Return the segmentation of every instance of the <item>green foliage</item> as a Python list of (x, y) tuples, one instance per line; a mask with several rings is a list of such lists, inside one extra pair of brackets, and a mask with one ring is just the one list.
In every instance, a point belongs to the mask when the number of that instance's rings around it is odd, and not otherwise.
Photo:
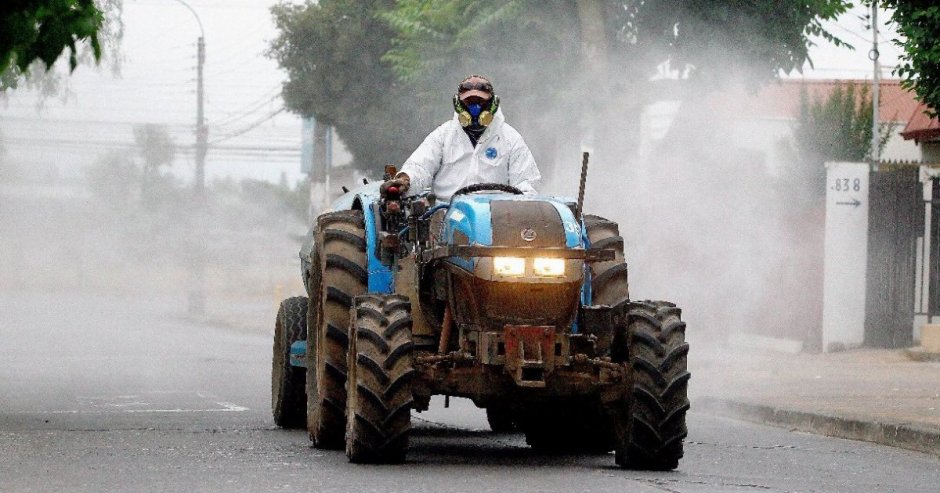
[(872, 132), (872, 101), (869, 88), (866, 84), (858, 88), (852, 83), (836, 85), (829, 96), (824, 99), (810, 99), (804, 88), (801, 94), (800, 116), (794, 130), (794, 136), (800, 156), (805, 160), (814, 161), (821, 165), (824, 161), (861, 161), (867, 159), (870, 155)]
[[(451, 114), (449, 102), (458, 82), (472, 72), (490, 77), (509, 110), (545, 106), (545, 101), (552, 101), (551, 109), (563, 114), (574, 111), (578, 104), (576, 88), (579, 78), (569, 75), (580, 66), (579, 22), (574, 2), (543, 2), (532, 0), (515, 0), (507, 1), (399, 0), (395, 9), (380, 14), (395, 30), (393, 48), (382, 58), (392, 66), (399, 79), (411, 85), (419, 96), (426, 114), (437, 114), (445, 118)], [(520, 115), (513, 113), (513, 125), (519, 125)], [(608, 37), (615, 38), (615, 29), (606, 30)]]
[(157, 207), (170, 201), (176, 200), (178, 185), (175, 178), (163, 172), (161, 168), (172, 164), (175, 154), (175, 145), (165, 125), (149, 124), (134, 126), (134, 138), (137, 152), (142, 160), (142, 172), (140, 177), (141, 197), (147, 207)]
[[(713, 78), (723, 75), (737, 76), (743, 67), (763, 80), (775, 78), (780, 70), (787, 72), (800, 69), (808, 58), (809, 36), (820, 36), (839, 46), (845, 44), (822, 28), (822, 21), (833, 19), (848, 9), (848, 3), (841, 0), (818, 0), (805, 2), (692, 0), (680, 2), (657, 0), (638, 2), (626, 0), (603, 0), (601, 18), (586, 21), (603, 23), (611, 66), (616, 76), (644, 80), (655, 74), (657, 65), (667, 61), (675, 69)], [(583, 54), (578, 45), (582, 40), (585, 19), (580, 19), (576, 2), (544, 2), (532, 0), (488, 1), (452, 0), (400, 0), (394, 10), (382, 15), (396, 30), (395, 48), (386, 57), (402, 79), (415, 82), (429, 78), (443, 70), (453, 70), (455, 65), (498, 65), (512, 63), (521, 65), (520, 69), (537, 68), (548, 60), (548, 70), (578, 68)]]
[[(812, 195), (819, 197), (824, 194), (825, 172), (823, 164), (828, 161), (839, 161), (858, 162), (870, 160), (873, 127), (872, 100), (869, 85), (836, 84), (829, 96), (822, 99), (810, 98), (804, 87), (801, 96), (800, 115), (793, 129), (792, 150), (788, 151), (799, 162), (793, 174), (799, 185), (811, 187)], [(878, 159), (894, 130), (894, 123), (879, 123), (879, 136)]]
[[(626, 27), (641, 44), (654, 46), (668, 55), (673, 66), (681, 67), (687, 64), (695, 67), (692, 73), (714, 80), (727, 75), (738, 76), (743, 72), (748, 72), (759, 82), (776, 78), (780, 72), (800, 71), (805, 62), (809, 61), (808, 50), (812, 45), (811, 36), (818, 36), (838, 46), (844, 46), (844, 42), (824, 29), (821, 21), (832, 20), (849, 9), (848, 2), (841, 0), (816, 0), (801, 2), (761, 1), (746, 1), (736, 0), (717, 2), (713, 0), (696, 0), (683, 2), (647, 2), (639, 9), (637, 21), (626, 20)], [(628, 6), (634, 2), (618, 2)]]
[(171, 164), (175, 154), (175, 145), (165, 125), (151, 124), (143, 124), (134, 127), (134, 140), (139, 154), (143, 161), (145, 172), (149, 174), (157, 174), (160, 167)]
[(820, 36), (839, 45), (844, 44), (823, 29), (822, 23), (848, 10), (843, 0), (815, 0), (795, 2), (725, 0), (649, 1), (620, 0), (548, 2), (533, 0), (376, 0), (361, 2), (350, 0), (324, 0), (299, 6), (283, 3), (272, 10), (280, 33), (269, 52), (289, 74), (283, 91), (288, 108), (303, 115), (315, 115), (324, 123), (334, 125), (361, 168), (374, 168), (388, 162), (400, 163), (432, 127), (452, 114), (449, 101), (458, 81), (472, 72), (490, 76), (513, 121), (534, 148), (554, 146), (560, 123), (574, 133), (584, 117), (625, 120), (639, 116), (639, 108), (653, 99), (650, 80), (664, 65), (696, 79), (717, 83), (726, 78), (766, 81), (785, 71), (799, 70), (807, 60), (811, 36)]
[(286, 105), (290, 110), (303, 116), (315, 116), (320, 123), (332, 125), (351, 151), (356, 165), (363, 169), (375, 169), (389, 163), (400, 163), (407, 157), (423, 130), (414, 126), (416, 96), (410, 88), (398, 82), (390, 68), (380, 59), (391, 47), (394, 32), (377, 14), (393, 6), (394, 0), (324, 0), (297, 5), (285, 2), (271, 9), (280, 34), (272, 43), (269, 53), (287, 73), (289, 77), (282, 90)]
[(882, 7), (894, 9), (890, 20), (896, 25), (901, 38), (892, 41), (903, 50), (902, 62), (894, 73), (902, 77), (902, 87), (914, 90), (918, 99), (927, 105), (932, 116), (937, 116), (940, 105), (940, 7), (935, 0), (886, 0), (881, 3)]
[(42, 61), (48, 69), (67, 49), (70, 69), (74, 70), (78, 63), (79, 43), (88, 41), (96, 61), (101, 55), (101, 46), (98, 34), (104, 19), (102, 12), (96, 5), (94, 0), (10, 0), (0, 4), (0, 75), (0, 89), (14, 86), (21, 73), (27, 70), (34, 61)]

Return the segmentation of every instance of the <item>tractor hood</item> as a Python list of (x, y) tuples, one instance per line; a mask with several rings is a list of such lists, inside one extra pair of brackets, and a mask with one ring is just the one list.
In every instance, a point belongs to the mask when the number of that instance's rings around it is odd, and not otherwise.
[(490, 256), (451, 257), (448, 261), (454, 265), (485, 279), (497, 281), (523, 281), (537, 283), (577, 282), (582, 278), (581, 259), (559, 259), (553, 262), (564, 262), (564, 276), (550, 275), (540, 275), (533, 259), (551, 257), (567, 250), (583, 248), (580, 224), (575, 218), (568, 201), (551, 197), (513, 195), (500, 193), (458, 196), (451, 204), (445, 219), (443, 235), (443, 244), (457, 246), (499, 247), (507, 250), (507, 257), (521, 260), (522, 273), (514, 272), (509, 275), (495, 263), (499, 261)]

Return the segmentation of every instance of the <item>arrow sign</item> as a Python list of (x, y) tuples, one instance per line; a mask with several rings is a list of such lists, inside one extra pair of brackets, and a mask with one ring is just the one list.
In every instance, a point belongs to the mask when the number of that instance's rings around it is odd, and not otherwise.
[(861, 203), (862, 202), (855, 198), (853, 198), (851, 202), (836, 202), (836, 205), (850, 205), (854, 207), (858, 207)]

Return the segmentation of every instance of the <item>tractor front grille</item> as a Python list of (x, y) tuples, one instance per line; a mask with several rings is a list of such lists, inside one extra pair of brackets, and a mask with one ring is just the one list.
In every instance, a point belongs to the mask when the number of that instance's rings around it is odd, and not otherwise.
[(487, 281), (454, 269), (452, 276), (456, 310), (456, 322), (476, 325), (481, 327), (500, 328), (508, 324), (515, 325), (538, 325), (562, 327), (569, 327), (577, 310), (580, 291), (580, 282), (562, 283), (535, 283)]

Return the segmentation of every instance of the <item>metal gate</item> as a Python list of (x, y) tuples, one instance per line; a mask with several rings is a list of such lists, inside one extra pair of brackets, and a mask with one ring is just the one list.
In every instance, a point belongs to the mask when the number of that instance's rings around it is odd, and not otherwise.
[[(871, 347), (894, 348), (911, 346), (913, 342), (913, 325), (915, 310), (915, 303), (920, 302), (917, 295), (918, 261), (924, 251), (937, 250), (940, 242), (934, 240), (928, 249), (922, 248), (923, 242), (918, 238), (924, 235), (925, 213), (918, 167), (882, 165), (880, 171), (872, 172), (870, 177), (868, 253), (866, 287), (866, 312), (864, 334), (865, 345)], [(936, 293), (934, 283), (940, 284), (940, 275), (930, 277), (931, 292)], [(940, 257), (931, 255), (935, 260)]]

